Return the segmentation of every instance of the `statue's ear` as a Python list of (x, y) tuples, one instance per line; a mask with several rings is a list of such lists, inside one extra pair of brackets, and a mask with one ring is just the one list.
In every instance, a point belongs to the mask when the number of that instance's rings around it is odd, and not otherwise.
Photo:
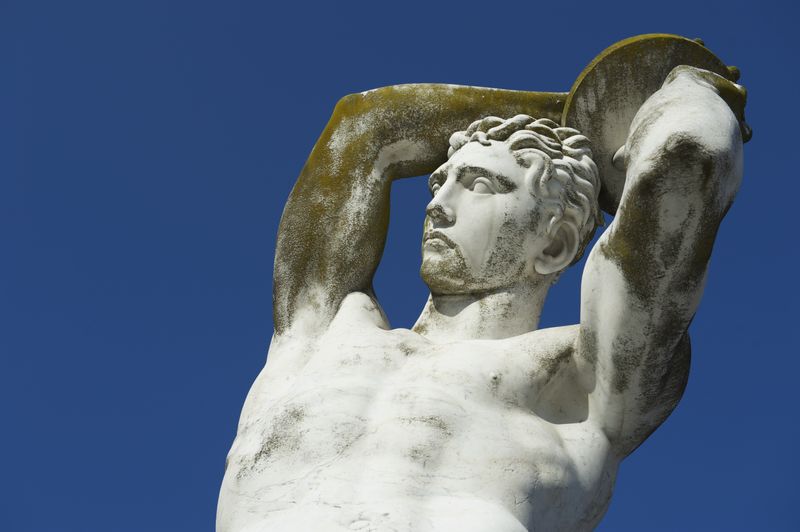
[(612, 165), (618, 170), (622, 172), (626, 170), (627, 163), (626, 152), (626, 148), (624, 144), (614, 153), (612, 160)]
[(562, 270), (568, 266), (574, 258), (578, 250), (579, 242), (579, 231), (577, 225), (570, 218), (562, 218), (556, 222), (554, 226), (551, 230), (551, 240), (538, 254), (534, 260), (535, 271), (541, 275), (548, 275)]

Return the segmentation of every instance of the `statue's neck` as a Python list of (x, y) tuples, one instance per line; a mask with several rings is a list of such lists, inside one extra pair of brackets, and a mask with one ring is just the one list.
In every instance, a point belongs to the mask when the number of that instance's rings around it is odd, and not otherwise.
[(420, 316), (412, 329), (433, 341), (444, 342), (468, 339), (499, 339), (520, 335), (537, 329), (544, 300), (550, 285), (543, 282), (537, 285), (522, 283), (512, 287), (483, 293), (456, 295), (443, 295), (431, 294)]

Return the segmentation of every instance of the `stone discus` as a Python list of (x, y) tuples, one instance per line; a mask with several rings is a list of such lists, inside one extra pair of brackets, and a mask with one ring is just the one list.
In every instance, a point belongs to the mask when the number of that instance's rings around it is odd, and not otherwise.
[(735, 82), (738, 76), (735, 67), (729, 68), (700, 41), (669, 34), (646, 34), (623, 40), (604, 50), (583, 70), (574, 83), (566, 100), (562, 118), (562, 125), (575, 128), (588, 137), (592, 144), (593, 158), (598, 168), (602, 185), (599, 198), (600, 208), (613, 215), (618, 208), (626, 174), (612, 164), (613, 155), (626, 141), (630, 125), (637, 111), (649, 96), (658, 90), (674, 66), (685, 65), (706, 69)]

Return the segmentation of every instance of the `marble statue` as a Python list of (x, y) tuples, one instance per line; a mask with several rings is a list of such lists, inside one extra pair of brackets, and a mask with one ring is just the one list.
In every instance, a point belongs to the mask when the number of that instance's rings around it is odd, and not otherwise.
[[(734, 67), (727, 68), (699, 43), (674, 36), (636, 36), (610, 49), (584, 73), (570, 93), (542, 93), (430, 84), (388, 87), (343, 97), (311, 153), (287, 203), (279, 228), (274, 277), (274, 334), (266, 363), (246, 399), (221, 488), (217, 525), (219, 531), (403, 531), (517, 532), (594, 529), (608, 506), (618, 466), (675, 409), (687, 380), (690, 352), (687, 329), (699, 302), (716, 232), (737, 191), (742, 175), (742, 144), (750, 135), (743, 116), (745, 96)], [(412, 330), (391, 328), (370, 285), (385, 243), (391, 182), (428, 173), (431, 196), (423, 231), (421, 275), (431, 294)], [(588, 255), (582, 279), (580, 324), (539, 330), (538, 321), (547, 292), (563, 270), (578, 260), (603, 219), (601, 209), (616, 214)], [(630, 77), (601, 69), (630, 69)], [(630, 52), (630, 46), (645, 46), (648, 54)], [(674, 43), (690, 52), (669, 51)]]

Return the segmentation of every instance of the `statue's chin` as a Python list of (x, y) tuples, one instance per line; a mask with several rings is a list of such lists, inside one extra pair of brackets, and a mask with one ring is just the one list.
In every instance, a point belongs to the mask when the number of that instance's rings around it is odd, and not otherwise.
[(432, 295), (461, 295), (478, 294), (496, 289), (499, 284), (476, 273), (468, 268), (465, 262), (459, 253), (441, 255), (437, 254), (423, 257), (420, 273), (421, 278), (427, 284)]
[(471, 283), (472, 276), (462, 258), (457, 254), (446, 256), (436, 254), (432, 256), (424, 255), (419, 275), (429, 288), (432, 294), (454, 295), (471, 293), (479, 290)]
[(485, 293), (504, 289), (512, 286), (525, 279), (535, 282), (525, 272), (525, 264), (509, 264), (493, 272), (476, 272), (470, 269), (460, 253), (456, 250), (449, 253), (423, 253), (423, 258), (420, 270), (420, 276), (429, 288), (432, 295), (464, 295)]

